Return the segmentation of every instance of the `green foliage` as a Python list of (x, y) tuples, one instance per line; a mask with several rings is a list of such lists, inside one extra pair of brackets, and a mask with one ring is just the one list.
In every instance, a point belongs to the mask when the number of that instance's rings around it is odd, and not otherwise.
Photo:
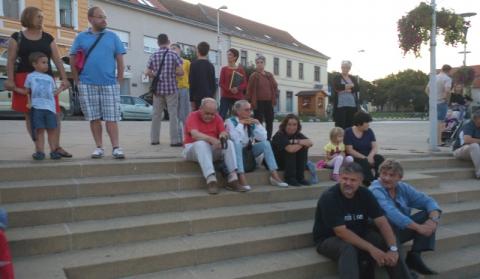
[(453, 79), (455, 84), (461, 84), (465, 86), (471, 86), (475, 78), (475, 70), (471, 67), (466, 66), (462, 66), (454, 72), (453, 77)]
[(251, 77), (249, 76), (254, 72), (256, 68), (255, 69), (255, 65), (251, 64), (248, 65), (243, 67), (247, 76), (247, 77)]
[[(398, 21), (397, 25), (400, 49), (401, 48), (405, 54), (411, 51), (418, 57), (420, 56), (420, 50), (422, 43), (426, 43), (430, 40), (432, 25), (432, 20), (433, 8), (425, 2), (421, 2), (418, 7), (417, 7), (404, 16)], [(470, 21), (465, 21), (463, 17), (456, 14), (452, 11), (443, 8), (439, 11), (437, 11), (437, 28), (441, 29), (441, 33), (444, 37), (444, 41), (448, 45), (456, 46), (459, 43), (466, 43), (466, 38), (465, 31), (470, 25)]]
[(397, 110), (400, 108), (406, 108), (410, 107), (415, 111), (421, 112), (424, 111), (428, 102), (428, 96), (423, 92), (428, 82), (428, 76), (424, 73), (420, 71), (406, 70), (396, 74), (392, 74), (382, 79), (374, 81), (376, 88), (372, 103), (377, 106), (382, 110), (384, 105), (389, 104), (394, 106)]

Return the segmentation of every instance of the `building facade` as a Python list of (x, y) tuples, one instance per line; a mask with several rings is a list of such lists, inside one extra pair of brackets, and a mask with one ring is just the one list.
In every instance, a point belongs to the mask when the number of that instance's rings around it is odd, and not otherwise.
[(54, 36), (57, 42), (61, 56), (66, 56), (75, 37), (78, 32), (87, 28), (88, 24), (87, 13), (89, 5), (89, 0), (0, 0), (0, 50), (6, 49), (8, 45), (8, 40), (11, 34), (22, 29), (20, 18), (21, 12), (25, 7), (32, 6), (38, 7), (43, 11), (44, 17), (44, 30)]
[(184, 52), (194, 52), (197, 44), (202, 41), (209, 43), (211, 47), (209, 59), (215, 66), (218, 78), (219, 69), (227, 64), (226, 50), (233, 47), (239, 50), (241, 54), (240, 61), (245, 67), (253, 64), (257, 52), (267, 57), (266, 69), (274, 74), (279, 86), (278, 104), (276, 111), (282, 113), (297, 112), (297, 99), (294, 95), (300, 91), (327, 88), (327, 56), (300, 43), (287, 32), (224, 12), (220, 10), (220, 41), (217, 36), (217, 10), (201, 4), (192, 4), (178, 0), (91, 0), (92, 5), (103, 7), (107, 14), (110, 28), (118, 34), (127, 49), (127, 53), (125, 57), (126, 71), (131, 73), (129, 90), (121, 93), (137, 96), (143, 94), (148, 91), (149, 81), (143, 74), (149, 57), (157, 48), (156, 37), (161, 33), (168, 34), (171, 42), (180, 44)]

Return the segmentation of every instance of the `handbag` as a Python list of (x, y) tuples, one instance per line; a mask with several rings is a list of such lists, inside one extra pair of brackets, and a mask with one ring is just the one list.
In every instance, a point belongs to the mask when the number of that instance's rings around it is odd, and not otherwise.
[(157, 87), (157, 85), (159, 81), (159, 77), (164, 64), (165, 57), (168, 52), (168, 50), (166, 50), (163, 55), (161, 63), (155, 77), (154, 78), (151, 83), (149, 89), (149, 97), (152, 96), (152, 101), (153, 99), (153, 95), (155, 94)]
[(77, 70), (79, 76), (84, 68), (84, 67), (89, 56), (98, 43), (105, 33), (103, 32), (98, 35), (98, 36), (93, 44), (88, 50), (86, 53), (83, 49), (79, 49), (76, 53), (75, 58), (75, 64), (74, 66)]
[(256, 167), (256, 159), (253, 153), (253, 140), (251, 136), (252, 132), (251, 133), (251, 128), (249, 125), (247, 129), (248, 133), (249, 141), (247, 145), (242, 149), (242, 154), (243, 160), (244, 170), (246, 173), (254, 171)]

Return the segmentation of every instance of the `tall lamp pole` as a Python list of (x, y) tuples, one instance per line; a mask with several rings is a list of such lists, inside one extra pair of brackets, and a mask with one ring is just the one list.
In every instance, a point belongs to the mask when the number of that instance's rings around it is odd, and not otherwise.
[(437, 95), (436, 72), (436, 33), (437, 29), (436, 24), (436, 5), (435, 0), (431, 0), (431, 5), (433, 10), (432, 17), (432, 24), (430, 46), (430, 71), (429, 94), (429, 111), (430, 133), (430, 151), (439, 151), (437, 139), (437, 134), (438, 128), (437, 121)]
[[(220, 23), (220, 10), (223, 10), (228, 8), (227, 6), (223, 5), (217, 9), (217, 58), (218, 72), (218, 77), (219, 75), (222, 64), (221, 61), (222, 55), (221, 46), (221, 42)], [(218, 86), (217, 102), (220, 98), (220, 86)], [(219, 85), (219, 81), (218, 79), (218, 83)]]
[[(463, 54), (463, 66), (466, 66), (466, 59), (467, 53), (471, 53), (468, 51), (467, 50), (467, 42), (466, 38), (467, 38), (468, 27), (465, 27), (464, 29), (465, 41), (464, 46), (464, 50), (461, 52), (458, 53)], [(475, 16), (478, 13), (472, 12), (468, 12), (470, 13), (466, 13), (458, 14), (464, 18)]]

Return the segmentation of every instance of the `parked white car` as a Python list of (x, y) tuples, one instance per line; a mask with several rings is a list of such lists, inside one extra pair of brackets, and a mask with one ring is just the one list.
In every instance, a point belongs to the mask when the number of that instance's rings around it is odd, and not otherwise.
[(151, 120), (153, 112), (153, 106), (152, 106), (142, 99), (138, 97), (122, 95), (120, 100), (121, 112), (121, 120)]

